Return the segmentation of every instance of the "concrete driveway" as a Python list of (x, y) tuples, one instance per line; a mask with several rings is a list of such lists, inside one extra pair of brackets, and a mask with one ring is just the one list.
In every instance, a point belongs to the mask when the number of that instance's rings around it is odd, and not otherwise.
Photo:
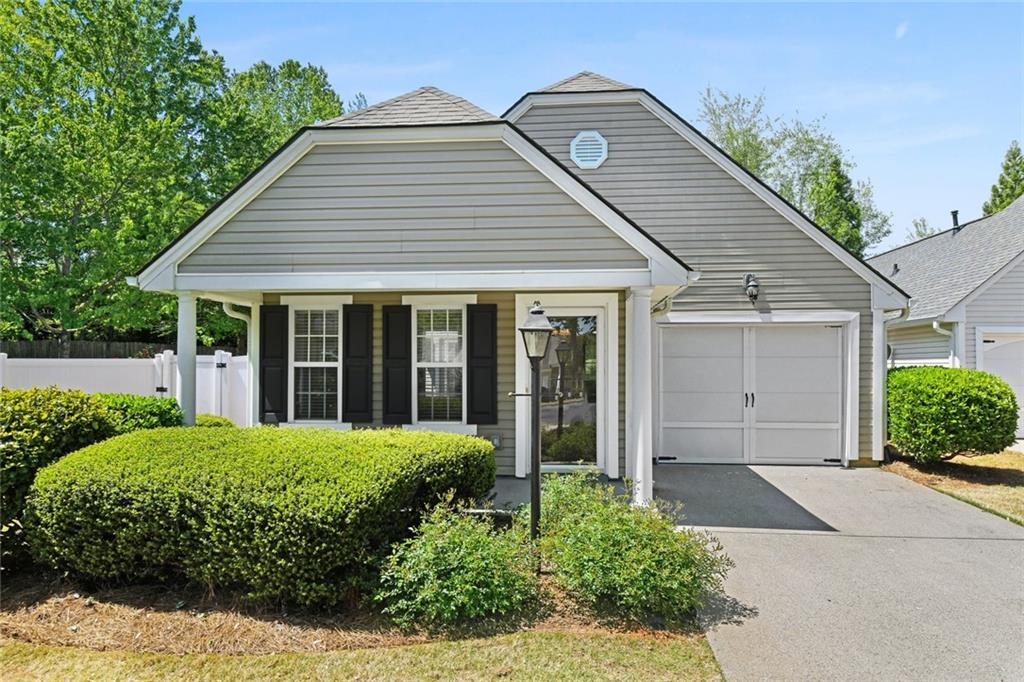
[(687, 524), (711, 528), (737, 564), (726, 582), (727, 597), (716, 602), (703, 615), (713, 649), (728, 680), (1024, 680), (1024, 528), (892, 474), (873, 469), (691, 465), (662, 465), (655, 468), (655, 494), (684, 501)]

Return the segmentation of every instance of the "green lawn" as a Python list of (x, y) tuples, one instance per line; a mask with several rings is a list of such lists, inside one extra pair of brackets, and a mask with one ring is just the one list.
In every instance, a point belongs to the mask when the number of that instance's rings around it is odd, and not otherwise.
[(947, 461), (930, 464), (919, 464), (907, 461), (898, 461), (886, 466), (886, 469), (1024, 526), (1024, 453), (1007, 450), (998, 454), (969, 457), (959, 456)]
[(588, 632), (533, 631), (480, 639), (472, 639), (385, 648), (319, 653), (283, 654), (256, 656), (149, 654), (53, 647), (4, 641), (0, 646), (0, 679), (10, 682), (25, 680), (233, 680), (401, 680), (574, 680), (722, 680), (721, 674), (709, 645), (701, 635), (650, 636)]

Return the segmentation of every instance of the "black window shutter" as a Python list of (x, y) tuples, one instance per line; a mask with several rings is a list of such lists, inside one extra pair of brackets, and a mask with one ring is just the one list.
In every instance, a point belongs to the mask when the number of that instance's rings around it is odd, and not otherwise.
[(342, 393), (342, 421), (349, 423), (372, 423), (372, 354), (373, 306), (368, 304), (343, 305), (342, 344), (343, 382)]
[(260, 422), (268, 422), (268, 415), (273, 414), (278, 422), (287, 422), (288, 380), (288, 350), (289, 346), (288, 331), (288, 317), (289, 313), (287, 305), (262, 305), (260, 309), (260, 346), (259, 351), (260, 381), (259, 388)]
[(498, 389), (497, 384), (498, 369), (497, 362), (497, 306), (492, 304), (475, 304), (467, 306), (467, 423), (472, 424), (494, 424), (498, 423), (497, 404)]
[(383, 378), (383, 423), (393, 425), (408, 424), (412, 423), (412, 327), (411, 306), (405, 305), (383, 306), (383, 356), (382, 360)]

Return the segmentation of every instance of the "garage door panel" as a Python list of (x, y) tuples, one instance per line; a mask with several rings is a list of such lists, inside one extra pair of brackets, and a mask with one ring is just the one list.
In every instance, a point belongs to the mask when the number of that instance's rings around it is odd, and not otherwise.
[(757, 423), (795, 422), (837, 424), (841, 408), (841, 395), (837, 392), (827, 393), (815, 392), (768, 393), (758, 390), (756, 397)]
[(836, 459), (840, 446), (840, 429), (815, 429), (799, 428), (787, 429), (755, 428), (752, 436), (755, 454), (754, 463), (823, 464), (825, 459)]
[(763, 327), (755, 330), (758, 357), (789, 357), (801, 359), (811, 357), (838, 358), (839, 350), (836, 340), (835, 327), (814, 327), (799, 325), (789, 327)]
[(756, 392), (787, 392), (837, 393), (840, 389), (840, 376), (837, 357), (781, 358), (766, 358), (761, 356), (758, 349), (755, 368), (755, 380)]
[(730, 358), (702, 357), (704, 358), (667, 358), (663, 360), (662, 386), (664, 391), (672, 391), (698, 393), (735, 391), (743, 393), (743, 370), (742, 359)]
[(693, 327), (676, 327), (663, 329), (663, 357), (729, 357), (741, 359), (743, 355), (743, 328)]
[(662, 418), (665, 423), (694, 422), (743, 422), (743, 398), (741, 392), (716, 393), (687, 393), (666, 391), (662, 395)]
[(744, 463), (743, 446), (744, 431), (742, 427), (734, 428), (676, 427), (667, 427), (662, 430), (662, 440), (659, 455), (663, 457), (673, 457), (681, 461), (701, 463)]
[(1019, 408), (1017, 432), (1017, 438), (1024, 438), (1024, 336), (1009, 334), (985, 334), (983, 338), (982, 351), (984, 355), (981, 365), (984, 371), (997, 375), (1009, 384), (1016, 394)]

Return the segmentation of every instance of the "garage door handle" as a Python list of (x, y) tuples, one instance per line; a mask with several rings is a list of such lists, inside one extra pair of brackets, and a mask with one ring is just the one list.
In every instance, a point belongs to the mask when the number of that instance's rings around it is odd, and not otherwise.
[(748, 393), (744, 393), (744, 406), (745, 408), (749, 406), (749, 395)]
[(756, 394), (755, 393), (751, 393), (751, 407), (754, 407), (756, 398)]

